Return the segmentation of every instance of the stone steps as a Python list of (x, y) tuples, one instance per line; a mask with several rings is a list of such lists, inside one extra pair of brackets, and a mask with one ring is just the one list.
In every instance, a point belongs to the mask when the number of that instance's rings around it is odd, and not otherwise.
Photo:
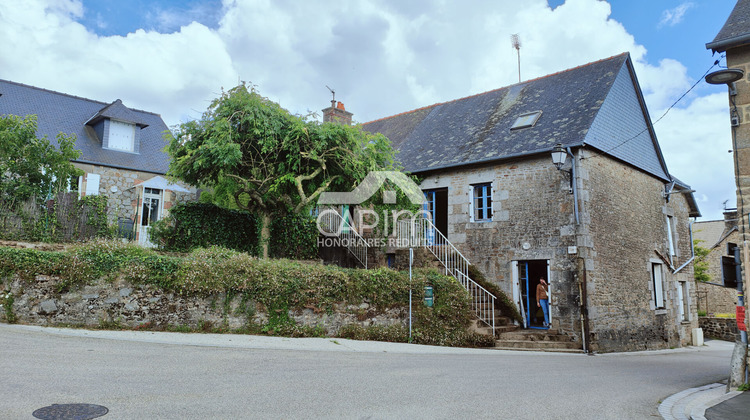
[(581, 352), (582, 348), (580, 342), (571, 341), (570, 337), (561, 334), (556, 330), (552, 329), (548, 330), (541, 330), (531, 329), (525, 330), (518, 329), (511, 331), (503, 332), (498, 335), (495, 348), (500, 349), (529, 350), (554, 351), (562, 351)]

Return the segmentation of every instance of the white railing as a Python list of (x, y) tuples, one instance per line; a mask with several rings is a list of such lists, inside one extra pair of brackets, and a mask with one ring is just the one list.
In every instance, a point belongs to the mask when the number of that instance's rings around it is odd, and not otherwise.
[(318, 219), (320, 228), (327, 234), (331, 236), (335, 236), (337, 240), (343, 246), (367, 269), (367, 243), (361, 235), (352, 227), (350, 223), (346, 220), (338, 213), (332, 210), (328, 210), (321, 213)]
[(468, 272), (470, 263), (440, 231), (435, 228), (431, 221), (425, 218), (412, 219), (398, 221), (397, 236), (399, 246), (416, 247), (425, 247), (444, 265), (445, 274), (452, 276), (469, 292), (475, 312), (480, 320), (491, 327), (494, 335), (495, 329), (495, 317), (494, 310), (496, 297), (490, 292), (471, 279)]

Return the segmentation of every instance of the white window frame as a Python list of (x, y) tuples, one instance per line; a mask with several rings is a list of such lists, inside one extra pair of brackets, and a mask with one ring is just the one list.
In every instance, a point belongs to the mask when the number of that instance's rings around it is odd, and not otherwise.
[(666, 308), (664, 292), (664, 264), (652, 261), (650, 264), (650, 276), (652, 287), (652, 298), (655, 310), (661, 310)]
[(677, 299), (679, 319), (682, 322), (686, 322), (690, 321), (690, 313), (689, 290), (689, 286), (688, 282), (684, 281), (677, 281), (675, 282), (677, 293)]
[[(494, 201), (493, 198), (494, 186), (492, 182), (483, 182), (483, 183), (470, 184), (470, 213), (470, 222), (481, 223), (492, 222), (494, 214), (492, 206)], [(485, 197), (488, 197), (490, 201), (488, 207), (490, 216), (482, 219), (477, 219), (476, 214), (475, 197), (476, 199), (475, 191), (477, 187), (482, 187), (487, 185), (489, 188), (488, 195)]]

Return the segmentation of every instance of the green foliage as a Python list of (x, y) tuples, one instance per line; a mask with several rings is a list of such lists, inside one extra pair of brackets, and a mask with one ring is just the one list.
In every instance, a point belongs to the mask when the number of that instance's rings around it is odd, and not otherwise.
[(213, 101), (200, 120), (181, 124), (170, 138), (167, 149), (171, 157), (170, 174), (193, 185), (213, 188), (214, 202), (221, 203), (230, 200), (239, 208), (258, 214), (261, 227), (260, 245), (263, 257), (267, 257), (271, 216), (288, 213), (299, 214), (312, 206), (323, 191), (349, 191), (372, 170), (388, 168), (393, 164), (394, 152), (384, 135), (365, 133), (361, 128), (331, 123), (319, 123), (311, 118), (292, 115), (277, 104), (262, 96), (251, 86), (242, 84), (226, 92)]
[(314, 259), (318, 257), (318, 247), (317, 242), (319, 233), (315, 219), (309, 216), (294, 214), (289, 214), (281, 217), (274, 218), (271, 227), (270, 250), (270, 255), (275, 258), (284, 258), (301, 260), (306, 259)]
[(13, 324), (17, 321), (17, 317), (13, 310), (14, 298), (13, 294), (9, 290), (4, 292), (0, 293), (0, 308), (4, 311), (5, 315), (5, 319), (7, 323)]
[(75, 149), (75, 136), (70, 137), (61, 133), (56, 137), (57, 148), (45, 137), (37, 139), (37, 117), (33, 115), (22, 117), (11, 115), (2, 115), (0, 119), (0, 201), (6, 201), (12, 208), (14, 202), (21, 202), (33, 197), (41, 199), (52, 196), (67, 187), (68, 180), (73, 176), (78, 176), (83, 173), (70, 162), (80, 156), (80, 151)]
[(707, 312), (704, 310), (698, 310), (697, 313), (699, 317), (705, 317), (707, 316)]
[(737, 390), (742, 392), (749, 391), (750, 391), (750, 383), (745, 383), (738, 386)]
[[(442, 345), (494, 345), (492, 338), (465, 331), (473, 318), (469, 299), (462, 287), (451, 278), (443, 276), (435, 270), (415, 270), (411, 284), (407, 273), (388, 269), (358, 270), (278, 259), (259, 259), (247, 254), (217, 247), (195, 250), (184, 256), (165, 256), (150, 250), (116, 241), (96, 241), (62, 252), (46, 252), (0, 247), (0, 272), (5, 276), (16, 273), (31, 282), (39, 274), (59, 276), (58, 291), (63, 290), (101, 278), (111, 279), (120, 276), (136, 284), (148, 284), (186, 296), (206, 296), (225, 295), (240, 296), (246, 311), (252, 314), (254, 304), (264, 307), (269, 315), (269, 322), (258, 331), (268, 334), (302, 336), (320, 336), (324, 332), (321, 328), (297, 326), (289, 316), (289, 310), (311, 309), (317, 312), (333, 312), (335, 305), (358, 305), (365, 303), (380, 310), (407, 307), (410, 287), (414, 292), (414, 302), (423, 302), (425, 285), (432, 285), (434, 292), (434, 304), (432, 308), (419, 304), (414, 305), (413, 342)], [(393, 340), (407, 341), (402, 329), (394, 328), (381, 330), (373, 329), (365, 334), (380, 339), (391, 336)], [(358, 333), (355, 328), (350, 334)]]
[(171, 251), (184, 252), (200, 247), (219, 246), (255, 254), (257, 245), (257, 221), (254, 216), (246, 212), (222, 208), (212, 204), (198, 203), (188, 203), (177, 205), (170, 209), (169, 216), (153, 224), (150, 230), (151, 240), (164, 249)]
[(107, 214), (108, 197), (103, 195), (89, 196), (78, 198), (76, 193), (68, 193), (60, 192), (53, 199), (49, 200), (43, 205), (39, 205), (37, 200), (33, 197), (24, 202), (16, 202), (14, 207), (10, 207), (10, 203), (0, 201), (0, 238), (15, 240), (56, 243), (85, 240), (97, 237), (101, 238), (114, 237), (116, 228), (109, 224)]
[(470, 265), (468, 269), (469, 277), (496, 297), (495, 305), (495, 309), (499, 309), (503, 315), (522, 323), (523, 323), (523, 319), (516, 306), (508, 296), (496, 285), (486, 280), (486, 279), (480, 270), (475, 265)]
[(696, 281), (701, 282), (710, 282), (711, 278), (708, 272), (709, 268), (709, 263), (707, 258), (711, 250), (698, 245), (703, 241), (696, 239), (692, 242), (694, 242), (694, 247), (695, 259), (693, 264), (694, 270), (694, 277)]

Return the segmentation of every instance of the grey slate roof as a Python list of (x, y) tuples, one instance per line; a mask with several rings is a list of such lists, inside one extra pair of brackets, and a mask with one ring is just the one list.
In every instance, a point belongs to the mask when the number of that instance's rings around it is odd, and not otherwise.
[[(38, 136), (47, 136), (51, 143), (56, 145), (56, 137), (59, 132), (76, 135), (76, 146), (82, 153), (77, 162), (163, 174), (168, 170), (169, 157), (163, 150), (167, 144), (162, 135), (168, 128), (158, 114), (126, 108), (119, 99), (110, 104), (47, 90), (0, 79), (0, 115), (16, 115), (23, 116), (34, 114), (38, 116)], [(110, 118), (135, 123), (140, 131), (140, 142), (139, 153), (132, 153), (103, 149), (101, 143), (93, 134), (93, 130), (87, 128), (86, 122), (103, 118)]]
[[(397, 158), (408, 172), (417, 173), (501, 160), (551, 151), (558, 142), (568, 147), (590, 146), (641, 169), (667, 182), (671, 181), (659, 147), (627, 52), (613, 57), (540, 78), (472, 96), (415, 110), (364, 124), (362, 129), (384, 134), (399, 152)], [(543, 111), (534, 127), (510, 130), (519, 115), (534, 111)]]
[(733, 10), (725, 23), (712, 42), (706, 44), (706, 48), (717, 52), (723, 52), (730, 48), (736, 47), (750, 43), (750, 0), (738, 0)]

